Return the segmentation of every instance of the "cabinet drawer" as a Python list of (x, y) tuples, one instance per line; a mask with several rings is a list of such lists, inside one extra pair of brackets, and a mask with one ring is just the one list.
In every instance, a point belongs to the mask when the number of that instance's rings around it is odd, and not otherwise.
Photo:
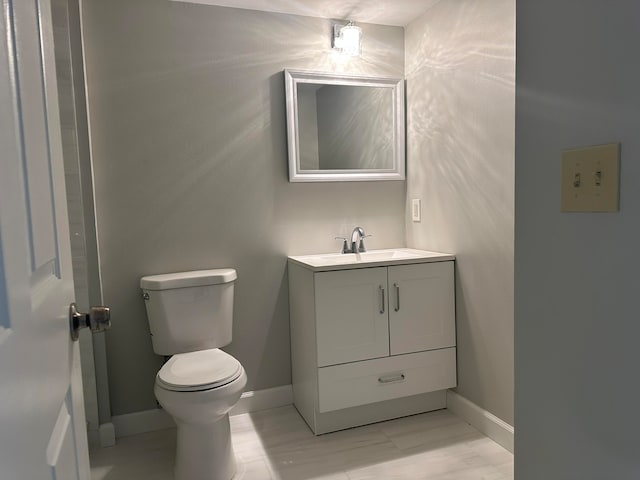
[(444, 349), (401, 355), (321, 368), (318, 369), (319, 405), (318, 412), (325, 412), (413, 395), (456, 387), (456, 347)]

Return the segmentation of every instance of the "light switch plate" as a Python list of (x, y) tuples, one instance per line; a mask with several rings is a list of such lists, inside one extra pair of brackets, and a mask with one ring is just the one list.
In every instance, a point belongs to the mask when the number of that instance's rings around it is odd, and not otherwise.
[(619, 176), (620, 144), (607, 144), (581, 148), (562, 151), (561, 198), (561, 212), (614, 212), (619, 210)]

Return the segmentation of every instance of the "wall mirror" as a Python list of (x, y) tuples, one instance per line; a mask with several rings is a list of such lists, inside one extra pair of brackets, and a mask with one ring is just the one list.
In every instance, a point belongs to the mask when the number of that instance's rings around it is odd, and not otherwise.
[(291, 182), (314, 182), (400, 180), (405, 180), (405, 138), (404, 83), (402, 79), (339, 75), (305, 71), (285, 70), (285, 80), (289, 165), (289, 178)]

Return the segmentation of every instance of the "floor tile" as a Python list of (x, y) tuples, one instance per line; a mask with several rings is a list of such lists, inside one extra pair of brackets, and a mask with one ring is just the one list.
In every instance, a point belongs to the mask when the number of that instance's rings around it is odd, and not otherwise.
[[(513, 480), (513, 455), (492, 441), (446, 410), (408, 417), (319, 436), (313, 434), (293, 406), (289, 406), (231, 417), (231, 431), (239, 469), (234, 480), (504, 480)], [(172, 480), (175, 451), (175, 429), (169, 429), (117, 439), (117, 446), (91, 451), (92, 480)]]

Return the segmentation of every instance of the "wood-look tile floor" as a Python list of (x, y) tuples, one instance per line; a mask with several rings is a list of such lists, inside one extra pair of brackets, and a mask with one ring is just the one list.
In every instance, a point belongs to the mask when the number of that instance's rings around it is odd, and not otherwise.
[[(513, 480), (513, 455), (446, 410), (417, 415), (319, 436), (314, 436), (293, 406), (279, 408), (231, 417), (232, 437), (238, 463), (238, 471), (233, 480)], [(96, 450), (91, 453), (92, 480), (172, 480), (175, 442), (175, 428), (117, 439), (117, 446)]]

